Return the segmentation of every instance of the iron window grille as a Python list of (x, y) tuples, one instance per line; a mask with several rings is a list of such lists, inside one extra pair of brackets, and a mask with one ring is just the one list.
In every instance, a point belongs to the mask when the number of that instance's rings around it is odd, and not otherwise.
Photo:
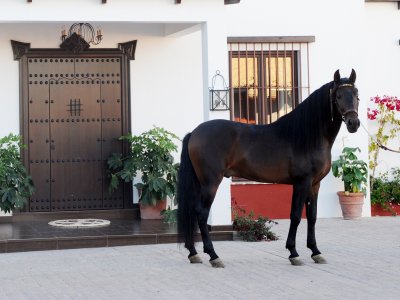
[(309, 95), (309, 61), (309, 42), (264, 42), (256, 40), (252, 42), (247, 39), (242, 43), (240, 38), (231, 39), (228, 42), (230, 76), (229, 80), (231, 104), (231, 119), (240, 122), (254, 124), (269, 124), (291, 111), (304, 99)]

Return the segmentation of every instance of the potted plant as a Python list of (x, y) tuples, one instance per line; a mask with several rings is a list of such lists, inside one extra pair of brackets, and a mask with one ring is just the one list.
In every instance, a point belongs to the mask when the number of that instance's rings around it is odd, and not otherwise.
[(179, 140), (176, 135), (160, 127), (155, 127), (139, 135), (129, 135), (120, 137), (120, 140), (124, 140), (128, 142), (130, 146), (130, 150), (127, 156), (123, 156), (115, 153), (111, 155), (107, 162), (111, 177), (110, 184), (110, 190), (116, 189), (121, 181), (128, 182), (133, 181), (137, 175), (141, 175), (141, 181), (133, 185), (138, 189), (140, 210), (142, 219), (151, 219), (162, 218), (159, 212), (166, 208), (166, 198), (170, 197), (174, 202), (176, 193), (176, 183), (179, 164), (174, 163), (174, 159), (171, 153), (177, 151), (177, 147), (173, 140)]
[(360, 152), (359, 147), (352, 148), (348, 147), (344, 147), (340, 156), (339, 159), (332, 162), (332, 171), (334, 176), (341, 179), (344, 183), (344, 191), (339, 191), (338, 194), (344, 220), (345, 219), (355, 219), (361, 217), (363, 204), (365, 195), (368, 175), (368, 168), (367, 163), (357, 158), (356, 152)]
[(20, 141), (22, 141), (18, 135), (8, 134), (10, 135), (0, 138), (0, 210), (8, 213), (15, 209), (23, 207), (26, 202), (26, 198), (31, 196), (33, 192), (33, 183), (31, 178), (28, 174), (20, 159), (20, 150), (23, 146)]

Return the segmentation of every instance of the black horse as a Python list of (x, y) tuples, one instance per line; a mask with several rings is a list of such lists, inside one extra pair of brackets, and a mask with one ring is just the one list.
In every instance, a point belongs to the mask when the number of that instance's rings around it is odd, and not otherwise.
[(358, 118), (358, 91), (355, 86), (356, 74), (353, 69), (349, 78), (340, 78), (339, 69), (334, 73), (334, 80), (315, 91), (294, 110), (270, 125), (251, 125), (225, 120), (213, 120), (202, 123), (192, 132), (184, 136), (178, 180), (178, 229), (180, 241), (185, 243), (185, 247), (189, 250), (189, 259), (191, 263), (202, 263), (195, 249), (194, 239), (198, 224), (202, 237), (205, 253), (209, 254), (212, 267), (225, 267), (214, 250), (207, 226), (209, 212), (219, 185), (224, 177), (236, 176), (259, 182), (293, 184), (293, 191), (290, 218), (290, 226), (286, 247), (290, 252), (289, 260), (294, 266), (303, 264), (298, 255), (295, 245), (297, 228), (301, 220), (302, 210), (305, 204), (308, 225), (307, 236), (307, 246), (312, 252), (312, 259), (317, 263), (327, 263), (317, 247), (315, 236), (315, 226), (317, 214), (317, 198), (321, 180), (329, 173), (331, 165), (331, 149), (343, 121), (350, 133), (356, 132), (361, 124)]

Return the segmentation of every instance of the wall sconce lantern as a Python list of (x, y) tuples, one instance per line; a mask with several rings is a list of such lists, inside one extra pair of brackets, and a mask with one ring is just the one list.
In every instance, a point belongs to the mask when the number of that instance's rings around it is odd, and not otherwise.
[(226, 84), (224, 77), (221, 75), (219, 70), (217, 70), (215, 74), (212, 78), (212, 86), (209, 88), (210, 92), (210, 110), (213, 111), (224, 111), (229, 110), (229, 88)]

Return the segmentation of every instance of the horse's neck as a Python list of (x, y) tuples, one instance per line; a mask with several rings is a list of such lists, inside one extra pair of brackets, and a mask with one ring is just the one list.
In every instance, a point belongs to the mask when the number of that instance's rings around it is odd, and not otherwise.
[(330, 122), (331, 122), (327, 128), (327, 132), (325, 134), (326, 139), (327, 139), (331, 149), (340, 130), (342, 122), (342, 119), (340, 115), (337, 111), (333, 111), (332, 114), (332, 116)]

